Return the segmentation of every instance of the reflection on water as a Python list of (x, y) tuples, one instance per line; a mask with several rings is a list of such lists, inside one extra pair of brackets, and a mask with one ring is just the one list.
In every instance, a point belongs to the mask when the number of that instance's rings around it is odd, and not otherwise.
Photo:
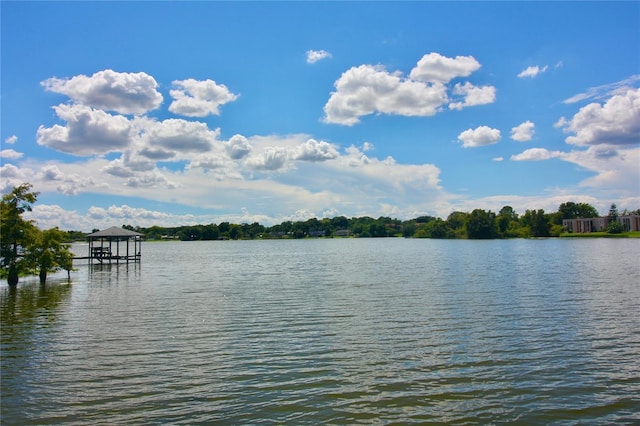
[(638, 241), (512, 240), (508, 241), (350, 240), (214, 242), (146, 244), (142, 264), (79, 266), (70, 285), (60, 282), (42, 289), (37, 285), (21, 284), (15, 292), (2, 288), (2, 424), (65, 424), (332, 423), (450, 423), (463, 424), (514, 422), (526, 424), (566, 423), (637, 424), (640, 420), (640, 273), (637, 261)]
[(50, 280), (43, 286), (32, 281), (15, 288), (3, 288), (0, 294), (0, 302), (3, 342), (5, 333), (9, 334), (16, 329), (14, 325), (26, 322), (32, 323), (38, 326), (45, 325), (54, 321), (57, 315), (57, 310), (69, 297), (72, 285), (66, 280)]

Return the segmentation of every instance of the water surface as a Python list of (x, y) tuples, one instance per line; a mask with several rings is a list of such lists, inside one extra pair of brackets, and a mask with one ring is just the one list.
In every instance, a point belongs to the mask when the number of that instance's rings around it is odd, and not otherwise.
[[(35, 279), (23, 281), (16, 291), (1, 288), (2, 328), (2, 424), (198, 424), (441, 423), (470, 424), (503, 422), (576, 424), (593, 423), (637, 424), (640, 420), (640, 241), (619, 239), (454, 241), (392, 239), (323, 239), (317, 240), (144, 243), (141, 263), (90, 267), (81, 262), (68, 284), (63, 273), (42, 289)], [(87, 246), (76, 246), (82, 256)]]

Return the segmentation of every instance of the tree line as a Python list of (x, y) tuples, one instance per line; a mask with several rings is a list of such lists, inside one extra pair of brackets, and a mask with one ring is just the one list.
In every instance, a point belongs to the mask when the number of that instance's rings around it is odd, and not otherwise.
[[(148, 228), (126, 225), (122, 227), (144, 234), (147, 240), (173, 239), (187, 241), (199, 240), (250, 239), (271, 239), (333, 237), (397, 237), (416, 238), (461, 239), (524, 238), (558, 236), (565, 231), (562, 225), (563, 219), (588, 218), (599, 217), (598, 211), (588, 203), (565, 202), (561, 204), (556, 212), (547, 213), (542, 209), (527, 210), (523, 215), (518, 215), (511, 206), (503, 206), (497, 214), (490, 210), (476, 209), (471, 212), (454, 211), (446, 219), (430, 216), (422, 216), (406, 221), (384, 216), (374, 218), (366, 216), (349, 218), (344, 216), (323, 219), (313, 218), (303, 221), (286, 221), (268, 228), (256, 222), (250, 224), (233, 224), (228, 222), (172, 227), (153, 226)], [(616, 219), (610, 222), (610, 233), (622, 232)], [(618, 217), (617, 209), (614, 204), (608, 215)], [(640, 214), (640, 209), (632, 212), (625, 211), (621, 214)]]

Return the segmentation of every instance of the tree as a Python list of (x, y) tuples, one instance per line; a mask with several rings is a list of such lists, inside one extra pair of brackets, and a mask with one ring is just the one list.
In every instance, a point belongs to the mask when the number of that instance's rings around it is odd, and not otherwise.
[(438, 239), (454, 238), (456, 236), (449, 226), (448, 223), (439, 218), (438, 218), (427, 223), (424, 227), (425, 232), (427, 236), (431, 238)]
[(537, 210), (527, 210), (522, 218), (523, 224), (529, 228), (532, 237), (546, 237), (550, 236), (550, 222), (548, 216), (546, 216), (543, 209), (539, 209)]
[(495, 219), (495, 215), (493, 212), (475, 208), (469, 216), (465, 225), (468, 239), (488, 239), (496, 237)]
[(27, 270), (28, 265), (23, 256), (29, 240), (29, 235), (35, 227), (32, 222), (23, 219), (21, 214), (32, 210), (31, 205), (36, 202), (38, 193), (31, 191), (33, 185), (25, 183), (13, 188), (10, 193), (3, 196), (0, 206), (0, 253), (2, 269), (2, 274), (7, 277), (8, 286), (14, 287), (18, 285), (19, 275)]
[(560, 215), (560, 225), (563, 219), (590, 218), (597, 217), (599, 216), (598, 211), (591, 205), (587, 203), (583, 203), (565, 202), (560, 205), (558, 211)]
[(446, 222), (449, 227), (454, 233), (456, 238), (464, 238), (467, 236), (465, 228), (465, 224), (468, 219), (469, 215), (467, 212), (453, 211), (447, 218)]
[(498, 231), (501, 237), (507, 237), (512, 235), (508, 232), (511, 224), (518, 221), (518, 216), (511, 206), (506, 206), (502, 207), (496, 219), (496, 223)]
[(618, 221), (619, 216), (616, 204), (612, 203), (610, 208), (608, 216), (608, 220), (607, 233), (614, 234), (622, 233), (624, 230), (622, 224)]
[(61, 269), (65, 270), (69, 273), (73, 267), (72, 265), (73, 257), (67, 246), (63, 244), (65, 233), (57, 228), (41, 231), (36, 228), (32, 231), (31, 241), (27, 247), (25, 258), (29, 265), (38, 272), (41, 284), (45, 284), (48, 272), (55, 272)]

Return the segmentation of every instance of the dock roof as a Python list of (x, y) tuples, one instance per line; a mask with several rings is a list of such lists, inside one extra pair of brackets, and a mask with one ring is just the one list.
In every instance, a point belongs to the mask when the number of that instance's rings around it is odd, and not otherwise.
[(130, 237), (134, 237), (143, 236), (144, 234), (129, 230), (114, 226), (109, 228), (89, 234), (87, 237), (92, 238), (109, 238)]

